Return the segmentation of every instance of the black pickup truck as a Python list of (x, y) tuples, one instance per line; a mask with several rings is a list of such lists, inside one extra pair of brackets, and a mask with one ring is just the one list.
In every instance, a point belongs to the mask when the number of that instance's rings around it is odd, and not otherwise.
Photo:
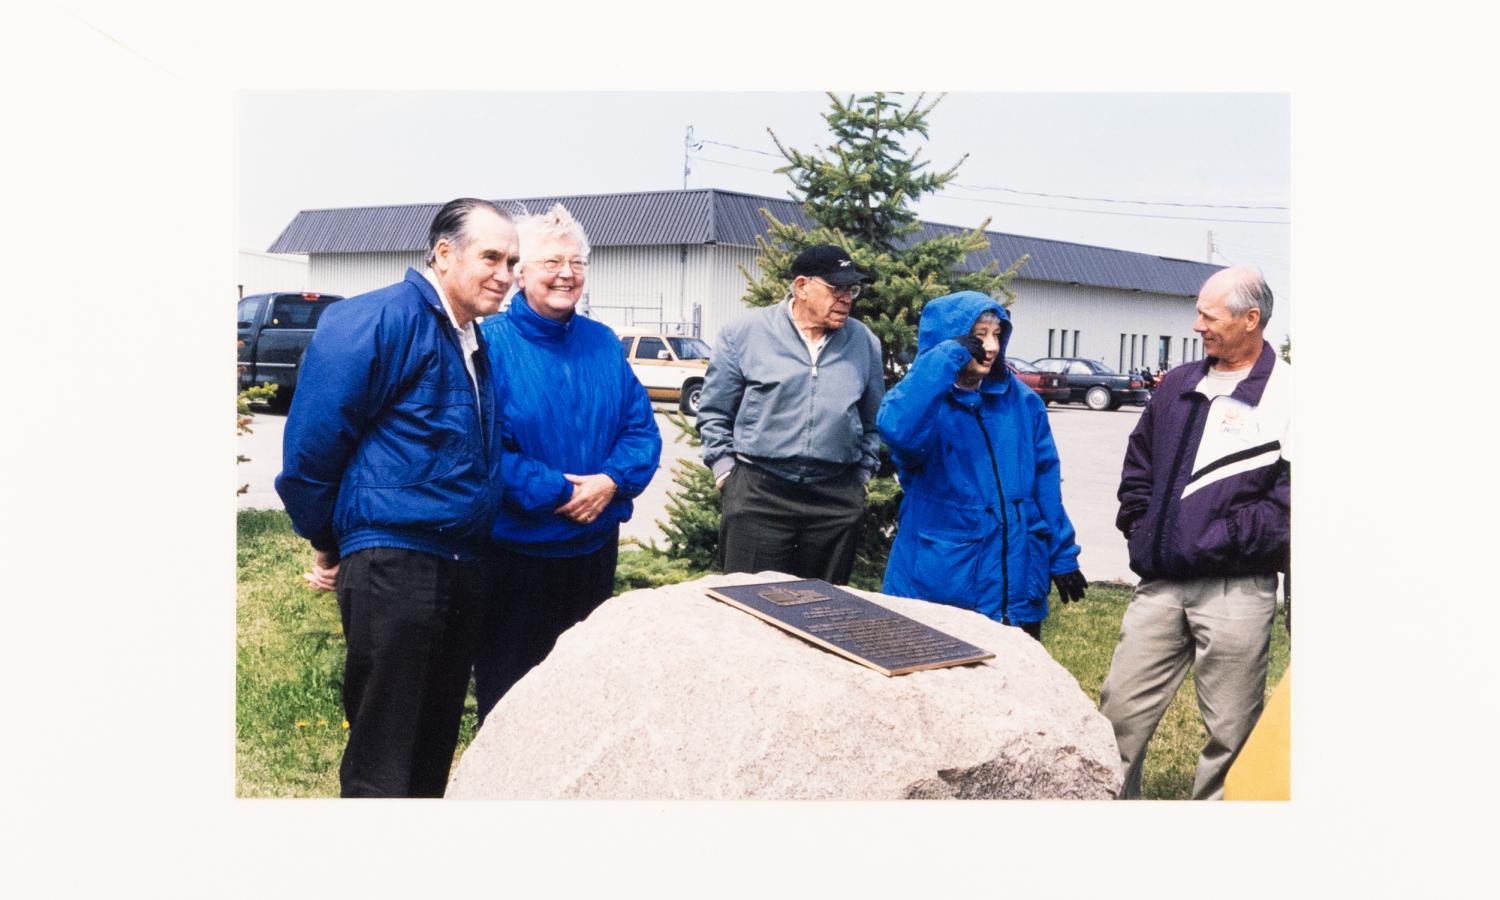
[(272, 404), (285, 410), (296, 386), (302, 360), (323, 310), (331, 303), (345, 299), (338, 295), (309, 292), (277, 292), (246, 296), (238, 303), (238, 386), (240, 390), (253, 385), (279, 385)]

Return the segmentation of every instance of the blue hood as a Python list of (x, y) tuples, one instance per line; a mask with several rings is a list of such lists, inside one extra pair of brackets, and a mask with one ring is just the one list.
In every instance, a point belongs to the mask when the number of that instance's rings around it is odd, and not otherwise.
[(920, 598), (973, 610), (999, 621), (1028, 624), (1046, 619), (1050, 576), (1078, 569), (1075, 531), (1062, 505), (1059, 461), (1043, 402), (997, 361), (977, 392), (958, 388), (954, 379), (971, 358), (954, 340), (967, 332), (981, 315), (990, 311), (1003, 323), (998, 335), (1002, 355), (1007, 348), (1012, 325), (1002, 305), (982, 292), (963, 291), (932, 300), (922, 310), (918, 335), (920, 352), (901, 381), (887, 392), (876, 422), (898, 471), (903, 494), (899, 522), (881, 590), (888, 595)]
[(985, 380), (986, 383), (1004, 380), (1009, 374), (1004, 362), (1012, 327), (1007, 310), (989, 295), (975, 291), (963, 291), (933, 299), (924, 306), (921, 315), (918, 334), (918, 353), (926, 352), (945, 340), (953, 339), (969, 333), (977, 319), (985, 312), (993, 312), (1001, 322), (1000, 350), (996, 363)]

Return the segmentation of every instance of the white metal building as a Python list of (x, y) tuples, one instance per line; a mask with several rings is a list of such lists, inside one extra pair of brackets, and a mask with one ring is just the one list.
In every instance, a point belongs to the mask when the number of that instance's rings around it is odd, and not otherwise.
[[(697, 333), (711, 343), (721, 327), (744, 310), (745, 270), (758, 277), (755, 237), (767, 234), (761, 208), (781, 220), (811, 226), (798, 204), (788, 200), (710, 189), (534, 198), (496, 201), (513, 211), (541, 212), (562, 201), (585, 228), (592, 245), (587, 298), (590, 315), (615, 327), (658, 327), (677, 333)], [(988, 231), (990, 250), (967, 258), (966, 267), (978, 268), (994, 260), (1002, 269), (1024, 254), (1031, 257), (1012, 284), (1019, 297), (1010, 310), (1015, 327), (1008, 355), (1029, 359), (1050, 355), (1092, 357), (1123, 370), (1143, 366), (1156, 368), (1202, 357), (1201, 345), (1191, 329), (1196, 291), (1219, 266), (1124, 251)], [(427, 230), (441, 203), (301, 211), (272, 245), (269, 252), (306, 254), (310, 263), (306, 289), (352, 295), (399, 281), (408, 266), (421, 268), (425, 254)], [(925, 223), (919, 239), (966, 230), (953, 226)]]
[(304, 255), (267, 253), (240, 249), (238, 256), (238, 297), (276, 291), (309, 291), (310, 265), (308, 257)]

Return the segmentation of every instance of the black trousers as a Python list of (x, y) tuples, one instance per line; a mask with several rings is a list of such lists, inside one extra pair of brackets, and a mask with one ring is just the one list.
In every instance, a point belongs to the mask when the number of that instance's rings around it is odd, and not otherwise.
[(865, 492), (856, 466), (843, 476), (823, 482), (803, 483), (789, 481), (748, 463), (737, 463), (723, 486), (719, 542), (720, 564), (724, 572), (755, 572), (771, 570), (806, 578), (818, 578), (833, 584), (846, 584), (852, 569), (865, 507)]
[(370, 548), (341, 559), (337, 580), (337, 595), (347, 647), (342, 696), (350, 731), (340, 768), (342, 797), (441, 797), (445, 790), (457, 740), (477, 635), (478, 618), (490, 581), (486, 562), (451, 560), (401, 548)]
[(596, 552), (576, 557), (550, 558), (530, 556), (501, 549), (493, 557), (498, 584), (485, 604), (475, 668), (476, 697), (480, 723), (516, 682), (547, 657), (562, 633), (585, 618), (613, 594), (619, 540), (612, 539)]

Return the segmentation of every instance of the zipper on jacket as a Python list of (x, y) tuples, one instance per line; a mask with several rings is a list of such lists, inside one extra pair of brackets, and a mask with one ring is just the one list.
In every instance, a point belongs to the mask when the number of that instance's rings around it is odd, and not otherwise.
[(1008, 617), (1008, 601), (1009, 597), (1008, 580), (1008, 560), (1009, 556), (1007, 504), (999, 473), (993, 445), (985, 427), (980, 407), (976, 405), (974, 409), (975, 418), (985, 442), (999, 496), (999, 505), (1002, 528), (1002, 590), (1001, 621), (1003, 625), (1010, 625)]
[(1160, 578), (1164, 567), (1162, 543), (1166, 527), (1169, 511), (1173, 505), (1173, 498), (1177, 493), (1177, 481), (1185, 458), (1190, 436), (1198, 419), (1197, 411), (1198, 399), (1190, 397), (1190, 401), (1195, 407), (1193, 413), (1188, 416), (1178, 443), (1167, 486), (1162, 495), (1161, 505), (1152, 546), (1152, 554), (1153, 574)]
[[(488, 360), (488, 351), (481, 336), (478, 348), (475, 353), (475, 369), (476, 407), (478, 415), (482, 454), (487, 470), (490, 462), (490, 446), (489, 442), (490, 428), (486, 426), (487, 421), (492, 426), (498, 426), (498, 396), (495, 390), (493, 376)], [(484, 375), (483, 383), (489, 387), (492, 400), (491, 419), (486, 419), (483, 401), (483, 387), (480, 376), (482, 371)], [(462, 348), (460, 341), (460, 353)]]
[[(482, 458), (488, 467), (489, 452), (486, 423), (482, 398), (483, 390), (480, 384), (479, 369), (488, 363), (486, 359), (474, 363), (475, 369), (471, 384), (473, 390), (481, 447)], [(450, 344), (457, 350), (460, 366), (463, 370), (465, 377), (469, 377), (468, 362), (469, 356), (464, 348), (461, 337), (446, 316), (440, 314), (441, 322), (438, 329), (447, 335)], [(470, 323), (475, 329), (475, 335), (478, 339), (475, 353), (482, 357), (487, 353), (484, 342), (478, 333), (479, 323)], [(492, 414), (499, 415), (498, 407)]]

